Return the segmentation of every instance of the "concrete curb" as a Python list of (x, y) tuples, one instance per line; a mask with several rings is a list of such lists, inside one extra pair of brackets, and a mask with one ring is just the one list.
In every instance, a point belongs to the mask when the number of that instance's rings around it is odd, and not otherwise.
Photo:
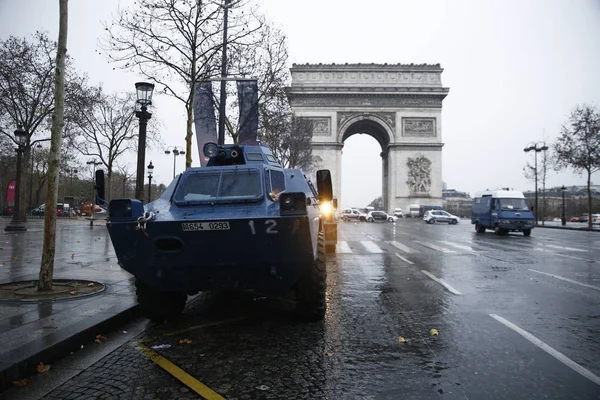
[(36, 367), (39, 363), (50, 364), (69, 355), (84, 346), (92, 343), (97, 335), (106, 333), (137, 317), (138, 305), (129, 303), (97, 315), (94, 317), (60, 329), (54, 334), (50, 340), (45, 336), (35, 341), (11, 350), (4, 358), (10, 360), (9, 362), (0, 362), (0, 393), (8, 388), (13, 386), (11, 382), (37, 374)]
[(561, 230), (581, 231), (584, 232), (600, 232), (600, 229), (595, 229), (589, 230), (586, 225), (586, 227), (577, 228), (569, 227), (555, 226), (539, 225), (534, 228), (556, 229)]

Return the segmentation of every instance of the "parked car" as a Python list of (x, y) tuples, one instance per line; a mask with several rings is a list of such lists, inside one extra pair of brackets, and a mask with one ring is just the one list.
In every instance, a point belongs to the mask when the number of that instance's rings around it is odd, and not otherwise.
[(459, 221), (459, 217), (451, 214), (443, 210), (430, 210), (425, 213), (423, 220), (429, 224), (433, 224), (437, 222), (445, 222), (451, 224), (457, 224)]
[(575, 216), (573, 217), (572, 217), (568, 220), (571, 222), (580, 222), (580, 217)]
[(340, 219), (343, 221), (362, 221), (366, 220), (366, 214), (363, 213), (358, 210), (350, 208), (346, 209), (343, 209), (341, 213), (340, 214)]
[(398, 217), (391, 215), (390, 215), (383, 211), (370, 211), (367, 215), (367, 219), (366, 217), (367, 222), (383, 221), (392, 222), (396, 222), (398, 218)]
[(587, 213), (582, 213), (579, 217), (578, 223), (579, 222), (587, 222), (589, 221), (589, 217)]
[(600, 224), (600, 214), (592, 214), (591, 219), (592, 217), (592, 224)]
[(403, 218), (403, 212), (401, 208), (396, 208), (394, 211), (394, 216), (398, 217), (399, 218)]

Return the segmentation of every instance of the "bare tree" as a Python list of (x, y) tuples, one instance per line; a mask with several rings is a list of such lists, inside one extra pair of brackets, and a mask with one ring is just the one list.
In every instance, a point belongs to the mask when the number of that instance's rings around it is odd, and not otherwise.
[[(280, 107), (280, 101), (285, 98), (285, 88), (291, 80), (288, 65), (288, 58), (287, 39), (283, 32), (269, 24), (265, 24), (262, 29), (254, 34), (253, 46), (245, 46), (235, 45), (229, 62), (231, 74), (244, 78), (256, 78), (258, 85), (258, 103), (262, 105), (259, 109), (265, 110)], [(233, 99), (229, 104), (226, 121), (227, 130), (234, 143), (238, 142), (239, 128), (239, 116), (237, 109), (239, 105), (235, 93), (229, 93), (227, 97)]]
[[(52, 116), (51, 143), (49, 158), (48, 189), (46, 200), (46, 210), (56, 210), (57, 204), (60, 153), (62, 138), (63, 123), (65, 100), (65, 84), (68, 18), (68, 0), (59, 0), (59, 32), (54, 79), (55, 84), (54, 97), (55, 102)], [(45, 212), (44, 237), (38, 287), (38, 291), (52, 291), (52, 285), (56, 238), (56, 212)]]
[(270, 148), (275, 156), (285, 168), (298, 168), (307, 171), (311, 169), (315, 164), (315, 160), (312, 154), (311, 142), (313, 129), (312, 123), (309, 119), (294, 116), (291, 112), (285, 111), (278, 113), (263, 114), (263, 125), (260, 135), (260, 140)]
[[(50, 142), (49, 132), (50, 118), (54, 110), (54, 85), (55, 57), (57, 49), (57, 43), (50, 40), (46, 32), (38, 32), (32, 37), (27, 39), (10, 36), (5, 40), (0, 42), (0, 134), (9, 139), (12, 143), (16, 144), (13, 132), (19, 125), (26, 133), (25, 150), (23, 160), (23, 165), (29, 165), (31, 161), (31, 149), (41, 142)], [(69, 66), (69, 61), (67, 56), (66, 65), (66, 95), (70, 98), (69, 105), (85, 99), (85, 78), (77, 75)], [(27, 172), (20, 186), (21, 220), (25, 219), (25, 196), (23, 191), (32, 178)], [(66, 120), (70, 119), (67, 112)]]
[(81, 104), (77, 109), (77, 116), (70, 126), (70, 141), (74, 148), (83, 155), (98, 158), (107, 169), (107, 176), (106, 201), (110, 200), (112, 192), (112, 176), (116, 160), (126, 152), (135, 148), (137, 135), (137, 131), (133, 123), (134, 115), (135, 96), (131, 93), (105, 95), (100, 88), (96, 88), (96, 101), (92, 104)]
[[(223, 8), (243, 8), (248, 2), (224, 0), (224, 4), (220, 5), (212, 1), (166, 0), (138, 0), (134, 10), (122, 9), (110, 25), (106, 26), (107, 36), (102, 46), (109, 54), (109, 58), (123, 68), (137, 71), (149, 79), (163, 86), (165, 93), (174, 97), (184, 103), (187, 115), (186, 134), (186, 169), (192, 166), (193, 105), (195, 86), (220, 74), (221, 62), (223, 23)], [(227, 39), (230, 46), (243, 45), (263, 24), (262, 18), (256, 15), (254, 8), (245, 7), (245, 12), (234, 13), (230, 16)]]
[(583, 105), (575, 108), (570, 115), (567, 123), (562, 126), (561, 133), (553, 147), (556, 154), (557, 162), (558, 166), (564, 168), (570, 168), (579, 173), (586, 172), (587, 176), (588, 214), (588, 229), (592, 230), (592, 210), (591, 177), (594, 172), (600, 171), (600, 112), (596, 106), (588, 105)]

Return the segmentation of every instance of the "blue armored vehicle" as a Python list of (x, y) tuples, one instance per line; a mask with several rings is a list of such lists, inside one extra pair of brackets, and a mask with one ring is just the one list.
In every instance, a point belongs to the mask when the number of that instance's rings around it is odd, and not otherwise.
[(117, 199), (110, 202), (107, 226), (120, 266), (135, 276), (138, 301), (142, 315), (156, 321), (164, 321), (182, 313), (188, 296), (202, 291), (247, 290), (263, 293), (295, 292), (297, 314), (306, 320), (319, 320), (324, 318), (326, 281), (325, 218), (321, 208), (331, 208), (332, 196), (331, 177), (328, 170), (317, 171), (317, 190), (299, 169), (283, 169), (267, 146), (259, 145), (222, 145), (207, 143), (202, 151), (209, 158), (207, 166), (187, 169), (175, 179), (158, 199), (144, 206), (141, 201), (133, 199)]

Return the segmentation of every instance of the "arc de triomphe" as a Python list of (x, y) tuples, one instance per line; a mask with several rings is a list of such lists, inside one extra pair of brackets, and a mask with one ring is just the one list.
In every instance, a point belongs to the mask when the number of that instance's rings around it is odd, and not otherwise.
[[(369, 134), (381, 144), (384, 207), (389, 213), (399, 206), (407, 213), (409, 204), (442, 205), (442, 149), (441, 120), (442, 102), (450, 90), (442, 86), (441, 77), (442, 69), (439, 64), (432, 65), (424, 64), (294, 64), (291, 69), (292, 81), (287, 93), (295, 116), (311, 119), (313, 124), (312, 153), (319, 158), (319, 168), (331, 169), (335, 196), (341, 201), (342, 149), (347, 138), (358, 133)], [(347, 207), (355, 205), (340, 203)]]

